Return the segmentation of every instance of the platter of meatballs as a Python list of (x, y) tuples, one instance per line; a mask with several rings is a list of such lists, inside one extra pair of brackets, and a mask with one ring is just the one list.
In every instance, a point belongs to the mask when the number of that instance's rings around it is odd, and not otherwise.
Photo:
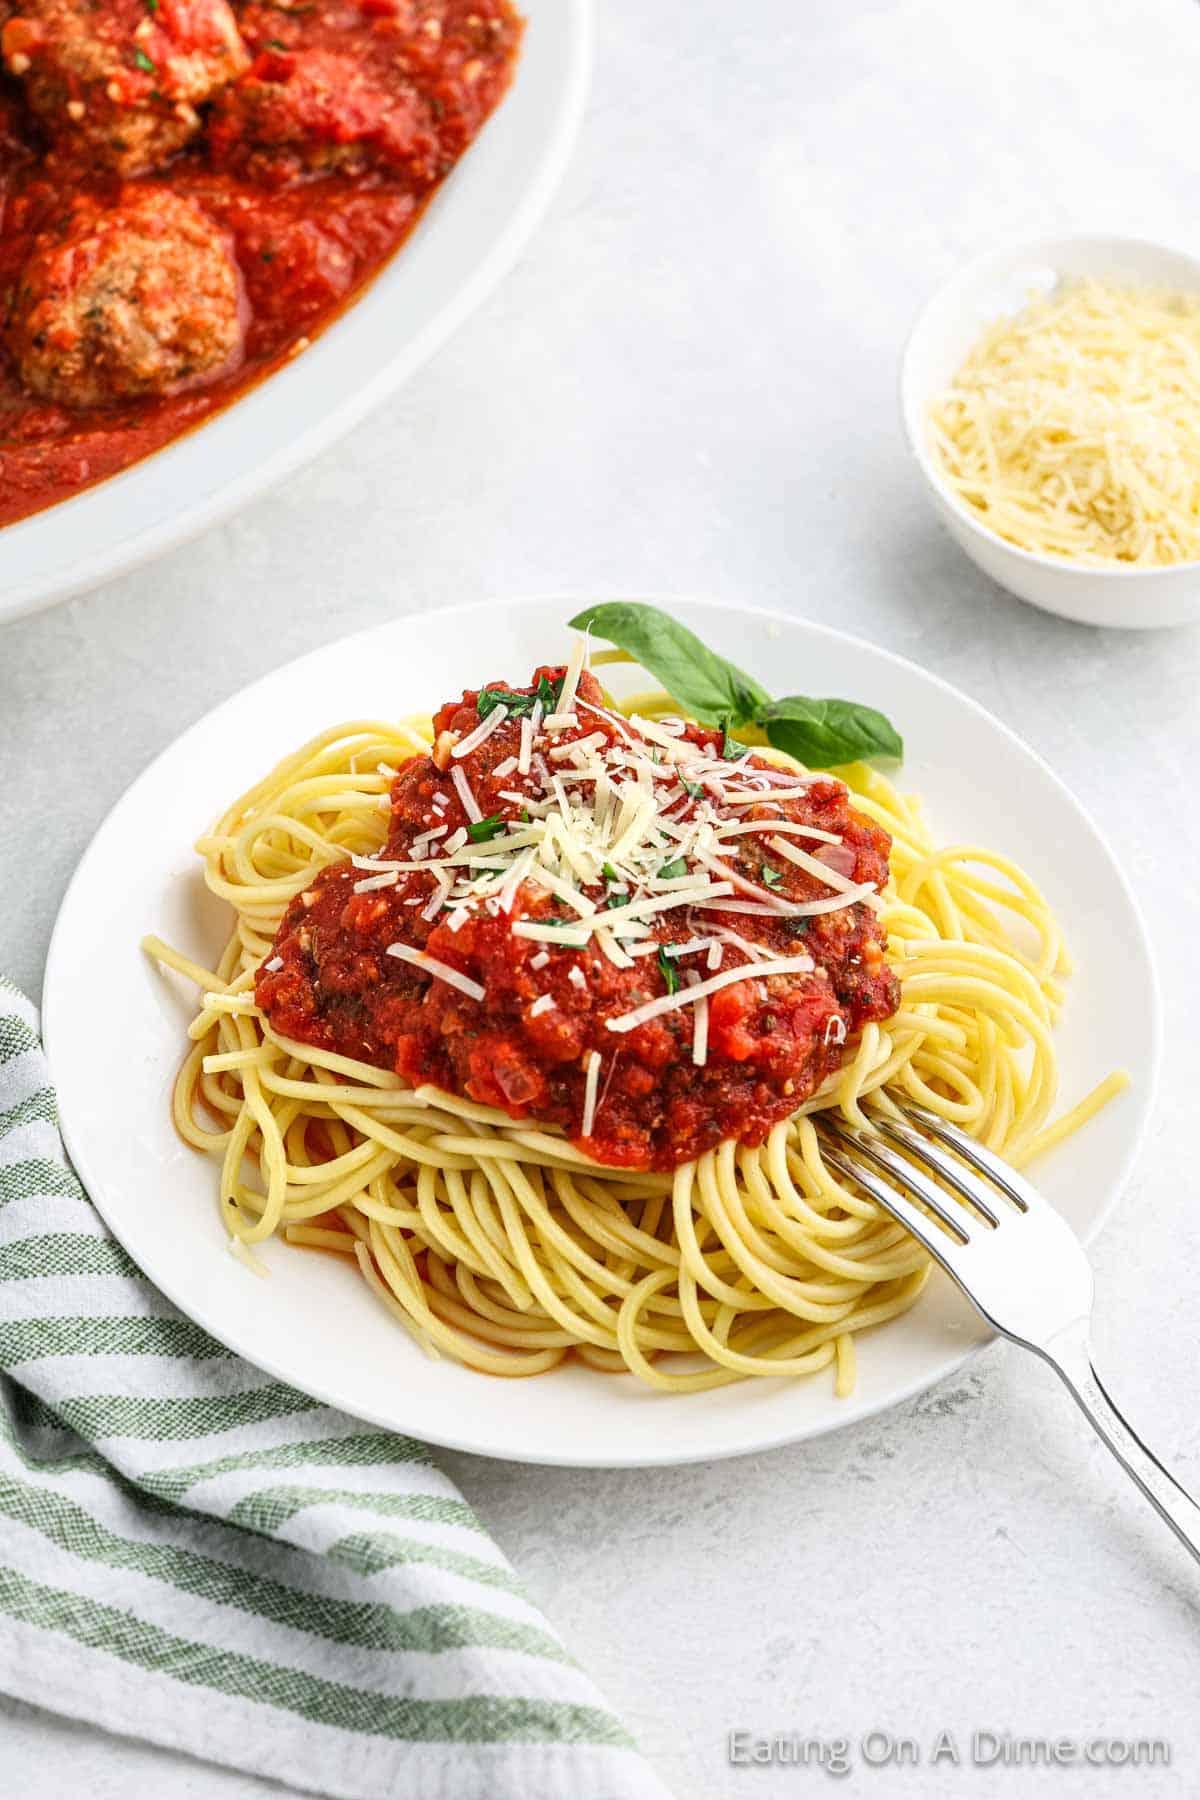
[(511, 85), (524, 23), (508, 0), (146, 0), (0, 0), (0, 305), (0, 525), (24, 518), (139, 461), (202, 420), (306, 346), (403, 244), (435, 192)]

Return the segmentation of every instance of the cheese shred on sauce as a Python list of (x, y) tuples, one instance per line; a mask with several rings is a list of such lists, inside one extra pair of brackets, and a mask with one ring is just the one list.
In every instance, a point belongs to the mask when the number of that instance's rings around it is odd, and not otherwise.
[(1160, 566), (1200, 559), (1200, 296), (1126, 288), (1089, 279), (1061, 286), (987, 329), (929, 415), (930, 446), (942, 480), (982, 524), (1023, 550), (1093, 565), (1113, 563)]

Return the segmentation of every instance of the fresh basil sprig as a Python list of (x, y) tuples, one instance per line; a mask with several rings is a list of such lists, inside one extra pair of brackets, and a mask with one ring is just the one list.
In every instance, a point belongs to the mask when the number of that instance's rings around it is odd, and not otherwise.
[(773, 701), (755, 679), (707, 648), (688, 628), (650, 604), (623, 601), (596, 604), (569, 621), (573, 629), (587, 630), (626, 651), (702, 723), (724, 728), (726, 745), (737, 756), (745, 752), (730, 736), (738, 727), (757, 726), (771, 745), (813, 768), (827, 768), (858, 760), (901, 761), (904, 741), (886, 716), (871, 707), (843, 699), (791, 696)]
[(885, 714), (856, 702), (791, 696), (769, 705), (754, 721), (765, 732), (769, 743), (812, 768), (825, 768), (856, 761), (884, 760), (899, 762), (903, 756), (903, 740)]
[(590, 628), (599, 636), (627, 651), (662, 683), (663, 687), (705, 722), (717, 723), (725, 718), (737, 724), (751, 717), (757, 707), (769, 704), (770, 696), (754, 679), (708, 649), (690, 630), (654, 606), (630, 602), (613, 602), (592, 606), (569, 622), (574, 629)]

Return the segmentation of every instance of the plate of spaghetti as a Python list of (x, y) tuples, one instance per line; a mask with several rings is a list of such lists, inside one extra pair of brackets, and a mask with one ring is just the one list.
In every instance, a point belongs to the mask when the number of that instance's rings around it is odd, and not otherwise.
[(920, 1102), (1025, 1166), (1086, 1236), (1118, 1195), (1149, 1113), (1160, 1036), (1154, 972), (1135, 900), (1103, 838), (1046, 765), (978, 705), (911, 664), (807, 621), (686, 600), (665, 604), (549, 598), (408, 618), (312, 654), (248, 688), (185, 733), (131, 788), (99, 830), (66, 895), (50, 949), (44, 1020), (68, 1151), (112, 1231), (166, 1296), (233, 1350), (306, 1395), (432, 1442), (518, 1460), (611, 1466), (677, 1462), (748, 1452), (827, 1431), (921, 1391), (986, 1340), (971, 1312), (910, 1237), (824, 1162), (815, 1117)]

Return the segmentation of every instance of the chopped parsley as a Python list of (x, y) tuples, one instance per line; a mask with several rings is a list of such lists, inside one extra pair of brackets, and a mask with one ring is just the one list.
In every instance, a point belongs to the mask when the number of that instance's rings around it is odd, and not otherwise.
[(605, 881), (609, 883), (615, 883), (619, 882), (620, 878), (614, 866), (610, 862), (605, 861), (602, 866), (602, 871)]
[(134, 49), (133, 59), (136, 66), (144, 72), (151, 74), (156, 73), (156, 65), (140, 46)]
[(501, 814), (496, 813), (475, 822), (469, 823), (466, 829), (469, 840), (474, 843), (486, 842), (498, 835), (504, 828), (505, 822)]
[(686, 859), (682, 856), (672, 860), (661, 866), (658, 872), (658, 879), (674, 879), (687, 874), (688, 870)]
[(703, 798), (705, 791), (702, 783), (687, 781), (689, 780), (683, 779), (682, 784), (688, 795), (695, 799)]
[(674, 960), (667, 955), (666, 946), (660, 946), (657, 956), (657, 963), (667, 989), (668, 995), (673, 995), (677, 992), (679, 985), (679, 974)]
[(761, 866), (761, 875), (764, 885), (770, 889), (776, 889), (782, 885), (784, 878), (782, 871), (773, 865), (764, 862)]

